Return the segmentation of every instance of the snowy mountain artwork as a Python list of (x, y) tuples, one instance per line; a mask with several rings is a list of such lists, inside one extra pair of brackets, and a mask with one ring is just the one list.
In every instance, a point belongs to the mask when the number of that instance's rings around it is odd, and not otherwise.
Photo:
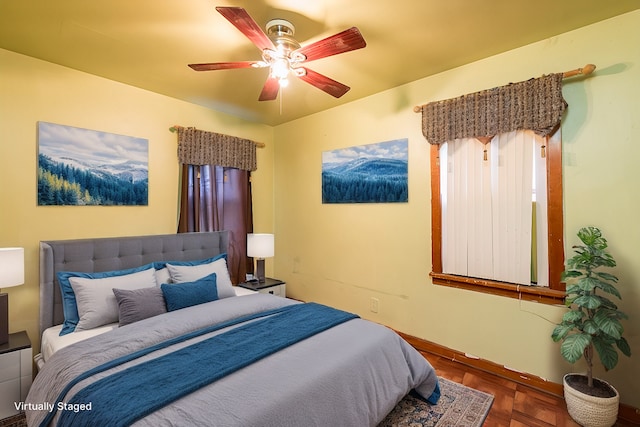
[(144, 139), (38, 121), (38, 205), (139, 205), (148, 205), (148, 140)]
[(389, 141), (322, 152), (322, 203), (389, 203), (408, 202), (408, 139), (403, 139)]

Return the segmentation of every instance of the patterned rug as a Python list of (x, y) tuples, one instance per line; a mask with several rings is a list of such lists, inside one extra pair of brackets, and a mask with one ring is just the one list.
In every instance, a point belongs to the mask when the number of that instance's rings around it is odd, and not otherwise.
[(24, 413), (19, 413), (19, 414), (2, 419), (0, 419), (0, 427), (27, 427), (26, 419), (25, 418)]
[(378, 427), (477, 427), (482, 426), (493, 402), (494, 396), (439, 377), (441, 390), (441, 397), (436, 405), (431, 405), (410, 395), (403, 398), (393, 410)]

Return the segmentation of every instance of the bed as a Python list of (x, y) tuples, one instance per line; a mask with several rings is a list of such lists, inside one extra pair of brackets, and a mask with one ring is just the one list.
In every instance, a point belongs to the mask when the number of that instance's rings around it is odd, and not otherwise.
[[(39, 370), (25, 402), (27, 425), (125, 425), (148, 426), (166, 425), (213, 426), (377, 426), (404, 396), (411, 392), (433, 402), (440, 398), (436, 373), (423, 356), (391, 330), (347, 312), (315, 303), (305, 303), (267, 294), (240, 291), (230, 283), (226, 269), (227, 232), (212, 232), (40, 242), (40, 332), (43, 339), (42, 351), (36, 358)], [(71, 310), (69, 287), (71, 281), (75, 312)], [(161, 298), (165, 311), (155, 312)]]

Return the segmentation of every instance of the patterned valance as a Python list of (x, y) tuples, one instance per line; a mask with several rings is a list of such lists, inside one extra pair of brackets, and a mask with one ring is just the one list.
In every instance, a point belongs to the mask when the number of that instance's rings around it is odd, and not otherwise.
[(545, 136), (551, 133), (560, 123), (562, 115), (567, 105), (562, 96), (562, 72), (542, 77), (461, 96), (457, 98), (429, 103), (421, 107), (423, 133), (430, 144), (437, 144), (456, 139), (470, 137), (491, 137), (498, 134), (518, 130), (531, 130)]
[(254, 172), (257, 168), (256, 153), (256, 143), (250, 140), (240, 138), (212, 132), (203, 131), (192, 127), (184, 128), (177, 128), (178, 134), (178, 157), (181, 164), (202, 165), (208, 164), (235, 168)]

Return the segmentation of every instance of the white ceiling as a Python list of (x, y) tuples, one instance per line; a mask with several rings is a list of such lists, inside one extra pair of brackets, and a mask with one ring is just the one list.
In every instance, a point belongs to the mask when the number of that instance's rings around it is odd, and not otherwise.
[[(348, 102), (471, 62), (640, 8), (639, 0), (262, 0), (243, 1), (211, 0), (0, 0), (0, 48), (6, 49), (266, 124), (276, 125)], [(295, 37), (303, 46), (354, 26), (358, 27), (367, 43), (366, 48), (307, 63), (308, 67), (351, 87), (347, 94), (337, 99), (295, 78), (278, 100), (262, 102), (257, 100), (267, 75), (267, 69), (244, 69), (197, 72), (186, 66), (190, 63), (260, 60), (261, 56), (257, 48), (215, 10), (215, 6), (239, 6), (245, 8), (262, 28), (270, 19), (281, 18), (291, 21), (296, 27)]]

